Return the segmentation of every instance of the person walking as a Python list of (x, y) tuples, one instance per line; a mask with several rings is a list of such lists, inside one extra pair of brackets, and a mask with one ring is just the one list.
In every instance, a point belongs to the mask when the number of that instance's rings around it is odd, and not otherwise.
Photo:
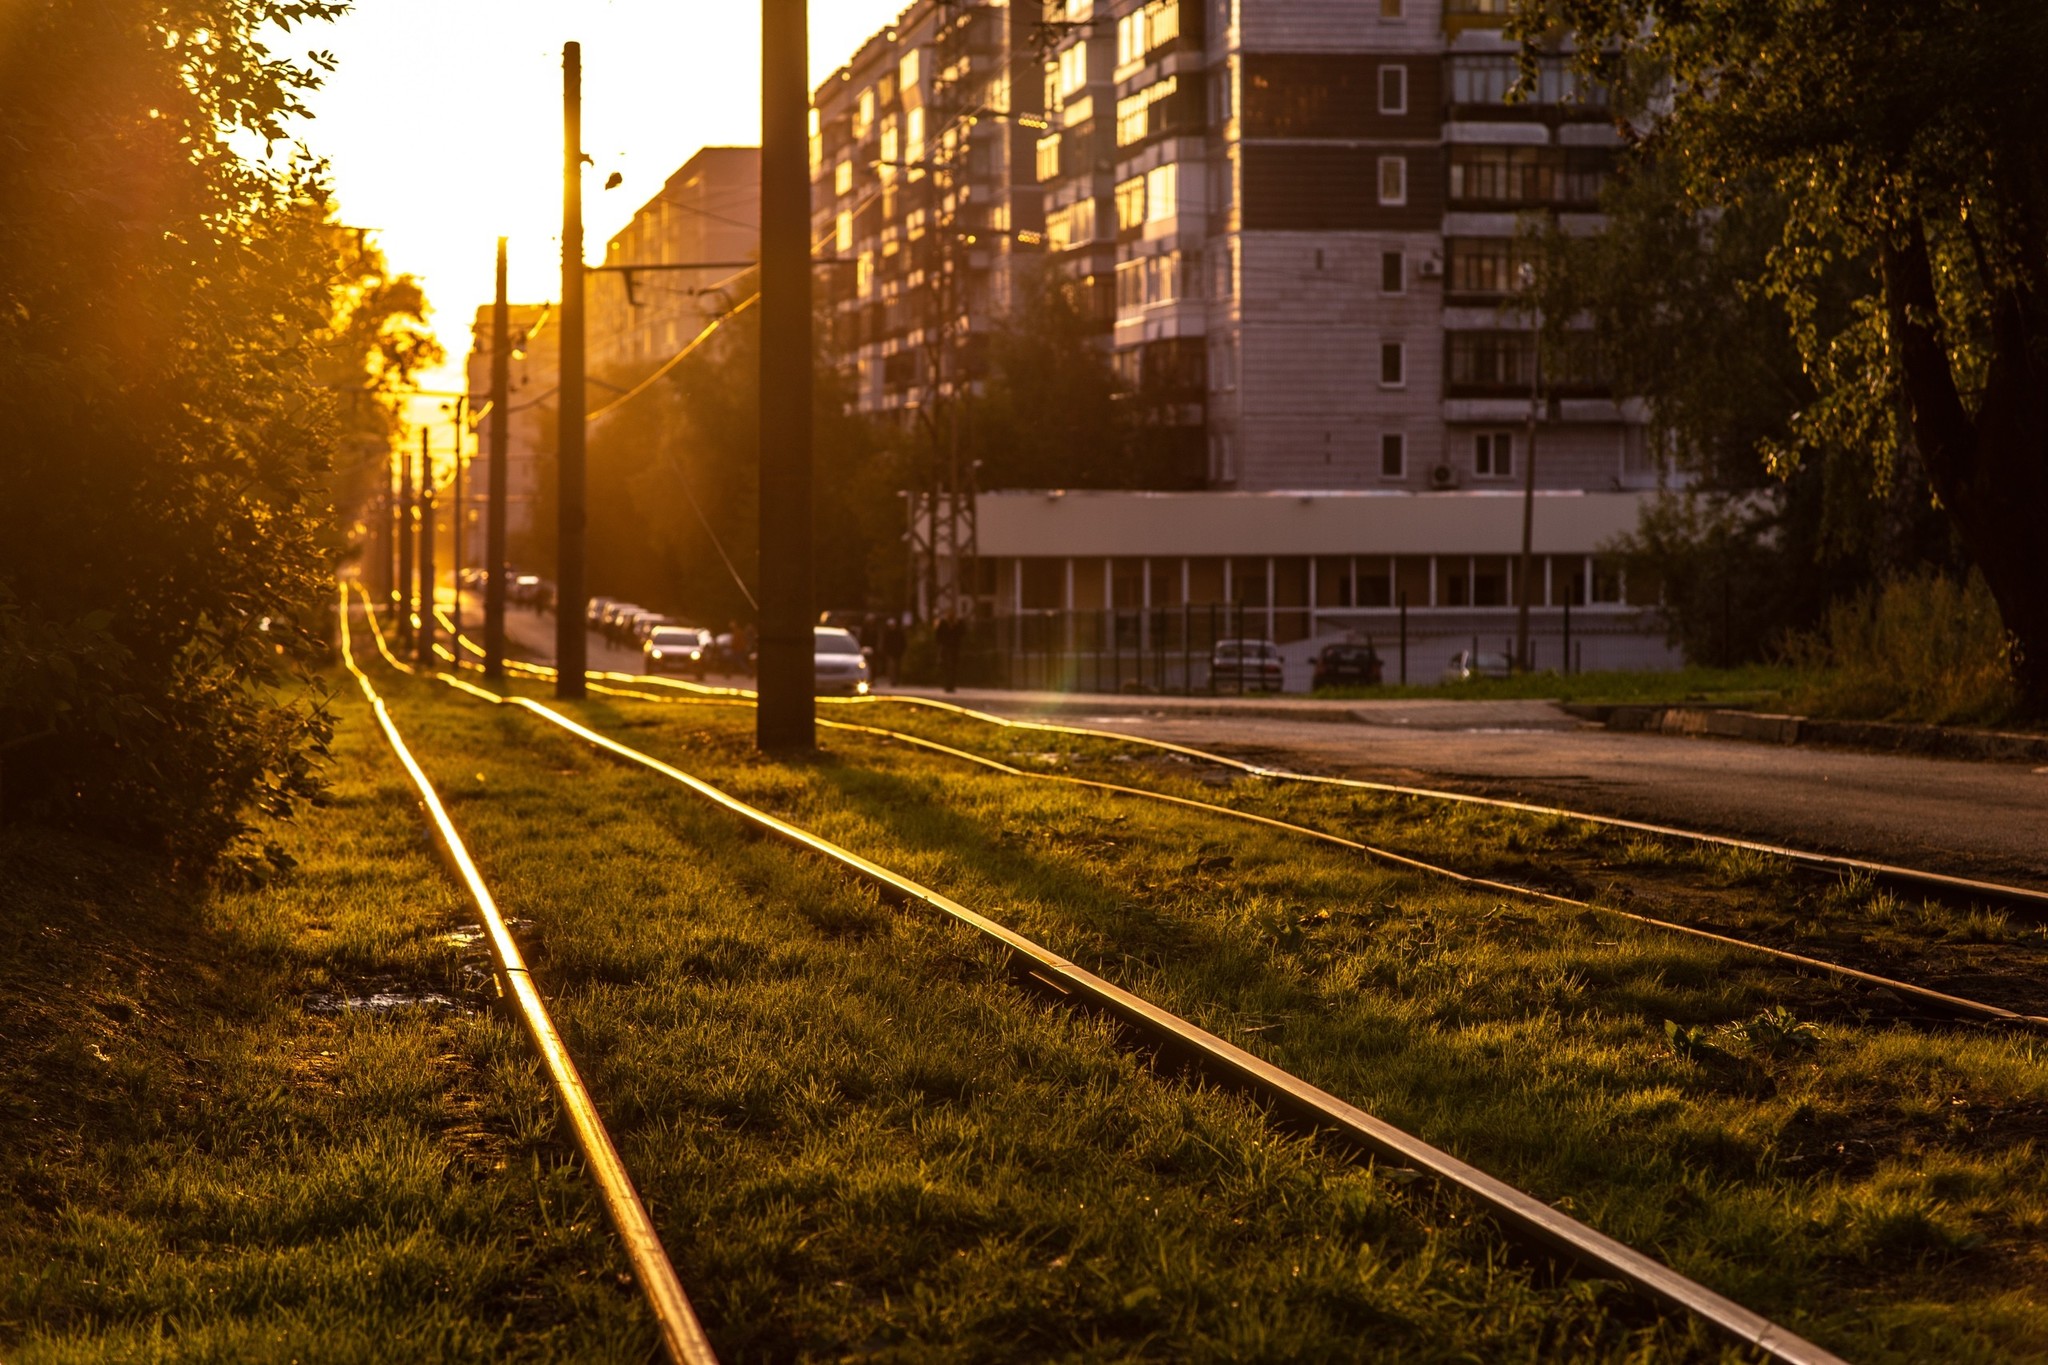
[(894, 685), (900, 685), (902, 662), (907, 646), (907, 637), (901, 618), (894, 614), (885, 617), (880, 627), (877, 649), (881, 672), (885, 675), (885, 680)]

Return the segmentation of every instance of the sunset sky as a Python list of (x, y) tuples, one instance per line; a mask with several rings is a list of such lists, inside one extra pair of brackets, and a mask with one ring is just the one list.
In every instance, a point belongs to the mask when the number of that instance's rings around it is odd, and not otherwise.
[[(426, 381), (430, 388), (457, 388), (473, 310), (491, 296), (494, 240), (508, 235), (513, 299), (550, 301), (559, 295), (561, 44), (572, 39), (584, 47), (584, 146), (595, 162), (585, 186), (587, 258), (601, 259), (604, 243), (699, 146), (758, 142), (759, 7), (754, 4), (683, 0), (362, 0), (337, 24), (296, 31), (274, 46), (281, 52), (324, 47), (340, 66), (311, 100), (317, 117), (301, 131), (315, 152), (330, 159), (344, 222), (374, 228), (394, 268), (423, 276), (451, 365)], [(908, 0), (811, 0), (810, 47), (813, 84), (842, 64), (866, 36), (893, 21)], [(599, 188), (613, 170), (624, 174), (624, 185), (606, 193)]]

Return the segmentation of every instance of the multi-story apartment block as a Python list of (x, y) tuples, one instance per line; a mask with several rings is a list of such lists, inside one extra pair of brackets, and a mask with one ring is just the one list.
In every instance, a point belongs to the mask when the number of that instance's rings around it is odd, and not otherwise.
[[(738, 272), (731, 264), (756, 260), (759, 246), (759, 149), (755, 147), (705, 147), (692, 156), (607, 244), (604, 270), (592, 273), (586, 286), (589, 370), (595, 377), (626, 376), (665, 361), (696, 336), (709, 320), (738, 301), (729, 289), (721, 294), (718, 286)], [(717, 263), (703, 268), (673, 268), (696, 262)], [(661, 266), (669, 269), (633, 271), (632, 266)]]
[[(910, 73), (932, 74), (935, 34), (984, 26), (989, 90), (1006, 81), (1012, 118), (965, 157), (966, 176), (916, 181), (973, 210), (965, 236), (988, 230), (989, 286), (968, 288), (966, 333), (1001, 302), (996, 265), (1040, 255), (1095, 301), (1103, 346), (1151, 425), (1173, 432), (1195, 493), (1090, 495), (1064, 503), (1031, 493), (985, 493), (976, 505), (983, 602), (1000, 613), (1248, 602), (1281, 639), (1366, 628), (1405, 600), (1447, 636), (1498, 640), (1496, 613), (1513, 611), (1520, 496), (1535, 431), (1536, 604), (1552, 623), (1568, 601), (1615, 627), (1597, 656), (1617, 664), (1665, 657), (1659, 632), (1630, 605), (1631, 591), (1596, 558), (1660, 480), (1640, 413), (1613, 399), (1584, 348), (1567, 338), (1536, 374), (1535, 319), (1518, 305), (1527, 233), (1538, 222), (1589, 232), (1618, 139), (1599, 91), (1580, 86), (1562, 58), (1544, 59), (1529, 97), (1510, 104), (1518, 50), (1501, 35), (1507, 0), (1043, 0), (1045, 6), (918, 2), (819, 91), (813, 162), (817, 228), (857, 261), (843, 287), (838, 354), (860, 377), (860, 406), (881, 411), (916, 401), (930, 258), (909, 251), (894, 275), (882, 263), (931, 231), (933, 206), (882, 174), (932, 154), (907, 150)], [(1313, 545), (1272, 506), (1315, 498)], [(1028, 57), (1035, 117), (1020, 117)]]
[(1032, 151), (1043, 122), (1034, 39), (1039, 27), (1035, 4), (915, 0), (892, 27), (875, 35), (815, 93), (811, 145), (814, 245), (840, 267), (819, 278), (833, 317), (832, 346), (850, 377), (862, 412), (896, 412), (928, 405), (970, 383), (978, 370), (979, 339), (1007, 305), (1020, 261), (1035, 259), (1043, 242), (1043, 217)]

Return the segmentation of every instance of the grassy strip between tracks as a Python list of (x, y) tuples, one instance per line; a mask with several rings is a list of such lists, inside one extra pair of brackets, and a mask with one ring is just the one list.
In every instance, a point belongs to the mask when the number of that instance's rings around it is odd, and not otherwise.
[(265, 889), (205, 895), (168, 884), (158, 866), (108, 846), (20, 827), (0, 831), (0, 1207), (0, 1358), (9, 1361), (645, 1361), (653, 1331), (555, 1115), (553, 1100), (516, 1031), (486, 1009), (487, 959), (449, 932), (472, 917), (435, 861), (413, 793), (360, 703), (349, 702), (335, 745), (333, 803), (275, 834), (301, 861), (295, 874)]
[[(747, 712), (598, 699), (574, 709), (592, 724), (1001, 918), (1073, 958), (1494, 1171), (1856, 1360), (2000, 1361), (2048, 1357), (2047, 1183), (2038, 1145), (2048, 1134), (2048, 1051), (2037, 1039), (1896, 1023), (1850, 989), (1790, 976), (1739, 953), (1576, 913), (1470, 894), (1236, 822), (1003, 777), (875, 739), (825, 733), (826, 756), (812, 765), (767, 765), (750, 752)], [(486, 731), (594, 777), (603, 761), (519, 715), (479, 707), (462, 732)], [(630, 771), (610, 778), (689, 819), (686, 794)], [(1776, 870), (1731, 859), (1712, 871), (1735, 890)], [(1007, 731), (1005, 744), (1048, 752), (1046, 735)], [(891, 920), (873, 933), (913, 932)]]

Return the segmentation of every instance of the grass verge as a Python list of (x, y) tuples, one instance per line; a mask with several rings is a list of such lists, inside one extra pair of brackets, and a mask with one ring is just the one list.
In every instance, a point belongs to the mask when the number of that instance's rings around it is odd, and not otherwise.
[(208, 895), (169, 884), (160, 867), (110, 846), (15, 826), (0, 834), (0, 1030), (0, 1357), (10, 1361), (645, 1361), (655, 1336), (565, 1136), (557, 1136), (553, 1101), (516, 1032), (486, 1008), (487, 960), (461, 930), (470, 915), (434, 862), (413, 796), (362, 704), (342, 701), (331, 804), (274, 833), (301, 862), (297, 873), (265, 889)]

